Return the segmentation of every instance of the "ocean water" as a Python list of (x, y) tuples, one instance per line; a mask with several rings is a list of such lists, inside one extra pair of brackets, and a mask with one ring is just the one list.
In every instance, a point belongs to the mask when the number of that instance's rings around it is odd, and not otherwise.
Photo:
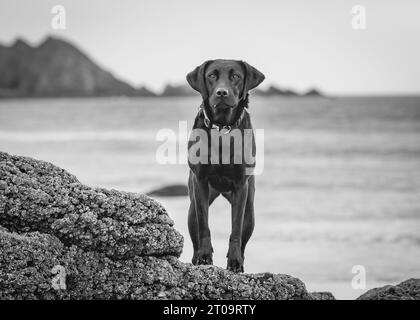
[[(250, 107), (254, 128), (264, 130), (264, 170), (256, 179), (256, 227), (246, 251), (245, 272), (263, 272), (286, 273), (302, 279), (310, 291), (330, 290), (338, 298), (355, 298), (370, 288), (387, 284), (394, 284), (411, 277), (420, 277), (420, 97), (298, 98), (270, 98), (252, 97)], [(85, 184), (142, 193), (171, 183), (187, 183), (188, 169), (186, 163), (160, 165), (156, 159), (156, 151), (162, 142), (155, 139), (160, 129), (171, 129), (179, 139), (179, 121), (185, 121), (191, 126), (200, 102), (198, 98), (128, 98), (0, 100), (0, 150), (13, 154), (29, 156), (51, 162), (73, 173)], [(225, 268), (230, 226), (230, 206), (221, 198), (215, 201), (210, 210), (210, 220), (213, 242), (215, 264)], [(184, 251), (180, 259), (189, 263), (192, 252), (187, 226), (188, 197), (156, 199), (164, 205), (185, 239)], [(352, 268), (359, 265), (366, 269), (366, 289), (352, 289)]]

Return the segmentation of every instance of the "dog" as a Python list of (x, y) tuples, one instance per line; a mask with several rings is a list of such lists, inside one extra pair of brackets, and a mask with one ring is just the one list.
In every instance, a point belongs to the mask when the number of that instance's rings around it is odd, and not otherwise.
[[(251, 174), (247, 174), (247, 169), (252, 168), (256, 163), (250, 164), (243, 161), (244, 157), (249, 156), (255, 157), (255, 141), (248, 109), (249, 91), (257, 87), (266, 77), (255, 68), (243, 61), (218, 59), (206, 61), (187, 75), (186, 79), (190, 86), (201, 94), (202, 102), (194, 122), (192, 131), (200, 129), (206, 136), (193, 140), (191, 135), (188, 144), (188, 163), (190, 169), (188, 183), (190, 203), (188, 215), (188, 227), (194, 250), (192, 261), (194, 265), (212, 264), (213, 251), (208, 220), (208, 212), (210, 204), (221, 194), (231, 203), (231, 231), (227, 256), (227, 269), (236, 272), (244, 272), (244, 255), (245, 247), (252, 234), (255, 222), (254, 211), (255, 177)], [(252, 134), (251, 147), (247, 147), (242, 142), (240, 148), (242, 162), (224, 163), (217, 143), (216, 151), (213, 145), (215, 139), (211, 131), (222, 132), (221, 135), (235, 131), (243, 134), (248, 129)], [(197, 150), (196, 143), (201, 141), (201, 147), (208, 147), (211, 151), (204, 155), (205, 161), (198, 163), (190, 160)], [(231, 144), (228, 148), (228, 159), (233, 160), (238, 153)], [(212, 158), (215, 154), (219, 161), (215, 163)], [(220, 147), (224, 149), (225, 139)], [(227, 142), (232, 141), (230, 136)]]

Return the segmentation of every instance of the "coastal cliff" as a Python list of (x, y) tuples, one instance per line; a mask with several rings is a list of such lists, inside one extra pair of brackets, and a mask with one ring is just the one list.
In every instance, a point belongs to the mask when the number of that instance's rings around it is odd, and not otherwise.
[[(139, 97), (180, 97), (199, 96), (184, 80), (180, 85), (167, 84), (162, 92), (158, 94), (144, 87), (135, 87), (117, 77), (100, 65), (80, 48), (67, 40), (49, 36), (36, 47), (21, 39), (17, 39), (12, 45), (0, 45), (0, 98), (33, 97), (93, 97), (116, 96)], [(266, 90), (255, 89), (256, 95), (268, 97), (276, 96), (291, 97), (309, 96), (314, 97), (322, 96), (322, 93), (314, 89), (310, 90), (305, 93), (300, 94), (292, 90), (285, 90), (272, 85)]]
[(19, 38), (10, 46), (0, 45), (0, 88), (0, 97), (85, 97), (108, 96), (153, 96), (154, 94), (145, 88), (135, 88), (129, 84), (117, 78), (97, 64), (86, 54), (72, 44), (59, 38), (48, 37), (38, 46), (32, 46)]

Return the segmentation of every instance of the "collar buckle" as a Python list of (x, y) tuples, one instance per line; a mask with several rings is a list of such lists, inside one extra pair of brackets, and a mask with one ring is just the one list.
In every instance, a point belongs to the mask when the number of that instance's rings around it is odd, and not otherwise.
[(232, 128), (231, 126), (223, 126), (221, 129), (220, 127), (218, 131), (223, 133), (224, 134), (229, 134), (231, 132)]

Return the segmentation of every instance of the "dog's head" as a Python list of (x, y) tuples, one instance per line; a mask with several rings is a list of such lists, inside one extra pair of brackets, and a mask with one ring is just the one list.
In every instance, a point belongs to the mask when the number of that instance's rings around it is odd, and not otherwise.
[(237, 107), (241, 101), (245, 101), (248, 95), (248, 91), (258, 86), (264, 80), (265, 76), (259, 71), (245, 62), (234, 60), (209, 60), (197, 67), (187, 75), (187, 80), (191, 87), (201, 94), (205, 103), (207, 103), (211, 112), (212, 121), (223, 124), (229, 123), (233, 116)]

